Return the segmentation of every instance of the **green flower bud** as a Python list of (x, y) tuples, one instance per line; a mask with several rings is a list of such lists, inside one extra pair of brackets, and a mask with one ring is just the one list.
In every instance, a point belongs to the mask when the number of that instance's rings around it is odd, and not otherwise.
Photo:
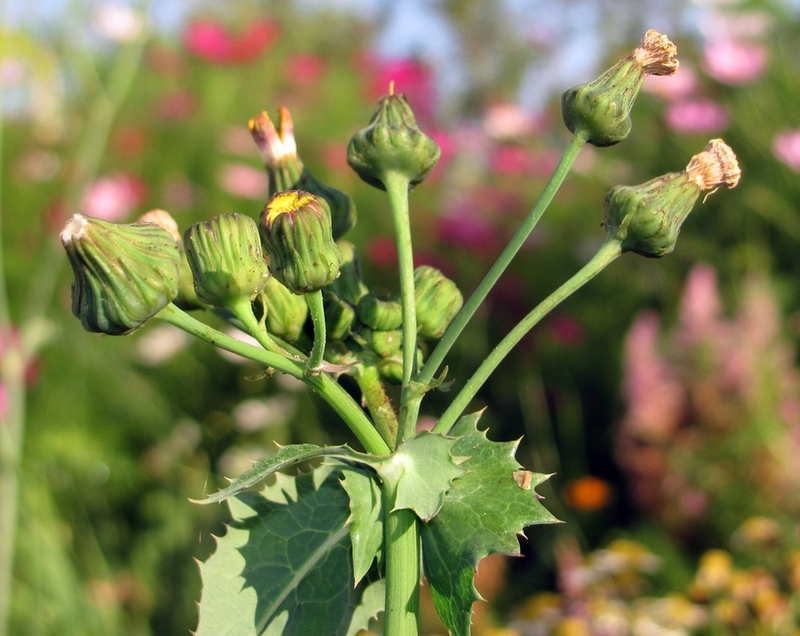
[(263, 253), (257, 224), (249, 217), (235, 213), (216, 216), (209, 220), (193, 224), (184, 232), (184, 244), (189, 264), (193, 273), (195, 289), (199, 300), (206, 304), (218, 307), (228, 307), (245, 297), (249, 302), (259, 294), (266, 284), (269, 274), (266, 258)]
[(435, 339), (441, 337), (463, 305), (463, 296), (453, 281), (445, 277), (443, 273), (437, 269), (429, 266), (419, 266), (414, 273), (417, 326), (418, 333), (421, 337)]
[(270, 258), (269, 270), (279, 281), (296, 294), (304, 294), (324, 288), (336, 279), (339, 274), (341, 255), (332, 237), (330, 211), (325, 201), (307, 192), (293, 190), (275, 194), (267, 204), (261, 214), (260, 227), (263, 244)]
[(604, 206), (604, 224), (608, 237), (619, 241), (623, 251), (632, 251), (651, 258), (662, 257), (673, 250), (682, 224), (692, 209), (701, 191), (735, 187), (738, 183), (741, 173), (735, 154), (720, 138), (711, 141), (703, 152), (693, 157), (685, 171), (667, 174), (637, 186), (617, 186), (610, 191), (606, 198)]
[(357, 313), (360, 321), (372, 329), (382, 331), (398, 329), (402, 324), (402, 306), (400, 302), (395, 299), (385, 297), (372, 293), (368, 293), (361, 298), (357, 306)]
[[(382, 380), (391, 384), (400, 385), (403, 379), (403, 371), (402, 356), (398, 356), (383, 357), (378, 363), (378, 371)], [(423, 354), (419, 346), (416, 350), (417, 362), (417, 368), (421, 367), (423, 362)]]
[(329, 339), (333, 341), (342, 341), (346, 339), (350, 333), (351, 326), (355, 320), (356, 314), (354, 307), (342, 299), (335, 293), (327, 289), (323, 291), (323, 299), (326, 324), (326, 332)]
[(434, 140), (419, 129), (414, 115), (404, 95), (392, 93), (394, 88), (390, 85), (390, 94), (381, 98), (377, 109), (368, 126), (356, 133), (349, 143), (347, 158), (349, 164), (362, 179), (371, 185), (384, 190), (387, 176), (391, 174), (400, 174), (408, 179), (410, 188), (424, 180), (431, 172), (440, 158), (441, 150)]
[(122, 225), (76, 214), (68, 222), (60, 236), (76, 278), (72, 286), (72, 310), (87, 331), (115, 335), (131, 333), (169, 304), (176, 296), (178, 289), (180, 255), (177, 244), (168, 231), (153, 223), (144, 222)]
[(336, 241), (342, 256), (342, 261), (340, 267), (340, 275), (328, 288), (334, 292), (343, 300), (354, 306), (357, 305), (362, 296), (369, 292), (362, 279), (360, 265), (355, 247), (353, 244), (347, 241)]
[(291, 343), (297, 343), (301, 338), (308, 315), (308, 307), (305, 297), (293, 293), (273, 277), (270, 277), (260, 297), (264, 304), (267, 313), (266, 318), (266, 327), (269, 334)]
[(138, 221), (154, 223), (167, 230), (177, 243), (181, 257), (179, 272), (178, 294), (172, 302), (177, 306), (185, 310), (197, 309), (203, 307), (198, 299), (194, 286), (194, 278), (184, 250), (182, 237), (179, 231), (177, 223), (169, 213), (160, 209), (155, 209), (149, 211), (140, 217)]
[(378, 355), (383, 358), (399, 354), (402, 346), (402, 330), (398, 329), (392, 330), (378, 330), (372, 331), (369, 343), (372, 350)]
[(672, 75), (677, 71), (679, 63), (675, 57), (677, 50), (674, 44), (665, 36), (652, 29), (645, 33), (640, 45), (631, 55), (619, 62), (590, 83), (576, 86), (566, 91), (562, 97), (562, 116), (567, 127), (572, 133), (586, 133), (588, 142), (599, 147), (611, 146), (626, 139), (631, 129), (630, 111), (647, 75)]
[(297, 154), (292, 118), (288, 109), (281, 107), (279, 111), (278, 127), (274, 125), (265, 111), (249, 121), (249, 128), (264, 161), (269, 180), (269, 196), (288, 190), (300, 190), (309, 192), (325, 200), (330, 208), (332, 220), (332, 233), (335, 241), (356, 225), (356, 209), (354, 201), (345, 193), (322, 183), (307, 168)]

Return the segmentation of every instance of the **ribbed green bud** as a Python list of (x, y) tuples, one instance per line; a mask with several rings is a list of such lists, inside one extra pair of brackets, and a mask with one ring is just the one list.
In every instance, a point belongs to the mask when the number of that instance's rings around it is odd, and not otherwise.
[(273, 275), (295, 294), (304, 294), (324, 288), (336, 279), (339, 274), (341, 255), (332, 237), (330, 209), (325, 201), (307, 192), (293, 190), (279, 193), (272, 197), (261, 213), (260, 227), (263, 244), (270, 258), (269, 268)]
[(300, 340), (308, 315), (308, 305), (304, 297), (293, 293), (273, 277), (270, 277), (260, 297), (263, 301), (267, 311), (266, 320), (266, 327), (269, 334), (294, 344)]
[(345, 193), (322, 183), (311, 173), (298, 156), (291, 115), (287, 108), (281, 107), (277, 127), (273, 123), (265, 111), (249, 121), (249, 128), (264, 161), (269, 180), (269, 196), (288, 190), (300, 190), (309, 192), (325, 200), (330, 208), (332, 220), (332, 233), (335, 241), (356, 225), (356, 207), (351, 197)]
[(228, 307), (244, 298), (252, 301), (263, 289), (269, 277), (269, 270), (262, 248), (257, 224), (249, 217), (235, 213), (216, 216), (209, 220), (192, 224), (184, 233), (184, 246), (194, 279), (194, 284), (198, 299), (206, 304), (218, 307)]
[(389, 298), (373, 293), (368, 293), (361, 298), (357, 306), (357, 312), (359, 320), (373, 330), (384, 331), (398, 329), (402, 324), (402, 306), (400, 302), (393, 298)]
[[(400, 385), (403, 380), (403, 371), (402, 356), (398, 355), (384, 358), (377, 363), (379, 374), (382, 380), (391, 384)], [(417, 368), (421, 367), (423, 362), (423, 354), (419, 346), (416, 350), (417, 362)]]
[(672, 75), (678, 70), (677, 50), (674, 44), (666, 37), (653, 30), (649, 30), (632, 54), (619, 62), (592, 82), (570, 88), (562, 96), (562, 116), (567, 127), (571, 132), (587, 134), (587, 142), (600, 147), (611, 146), (626, 139), (631, 129), (630, 111), (647, 75)]
[(610, 191), (606, 198), (604, 206), (604, 224), (608, 237), (619, 241), (623, 251), (632, 251), (651, 258), (662, 257), (673, 250), (682, 224), (694, 206), (702, 190), (714, 190), (720, 187), (731, 188), (737, 184), (741, 173), (734, 153), (721, 139), (711, 141), (703, 152), (693, 157), (686, 171), (663, 175), (638, 186), (617, 186)]
[(377, 355), (383, 358), (399, 354), (402, 346), (402, 330), (398, 329), (392, 330), (376, 330), (371, 332), (370, 347)]
[(355, 308), (350, 304), (342, 299), (335, 293), (327, 289), (323, 291), (323, 299), (326, 324), (326, 332), (329, 339), (333, 341), (342, 341), (346, 339), (355, 320), (356, 315)]
[(463, 296), (453, 281), (449, 279), (438, 269), (428, 266), (419, 266), (414, 273), (414, 278), (416, 305), (417, 331), (420, 337), (433, 339), (440, 338), (461, 308), (463, 304)]
[(179, 271), (178, 293), (173, 302), (178, 307), (185, 310), (197, 309), (202, 307), (195, 290), (193, 275), (185, 253), (182, 236), (178, 228), (178, 224), (168, 212), (160, 209), (154, 209), (147, 212), (140, 217), (138, 221), (154, 223), (168, 231), (178, 244), (181, 256)]
[(391, 86), (390, 94), (381, 98), (376, 111), (367, 127), (356, 133), (349, 143), (347, 158), (349, 164), (364, 181), (380, 189), (386, 189), (385, 183), (388, 174), (400, 174), (408, 179), (410, 188), (424, 180), (431, 172), (440, 158), (441, 150), (434, 140), (419, 129), (414, 115), (404, 95), (394, 94)]
[(177, 244), (168, 231), (153, 223), (144, 222), (122, 225), (76, 214), (69, 220), (60, 236), (70, 261), (75, 278), (72, 287), (72, 311), (87, 331), (120, 336), (135, 330), (169, 304), (176, 296), (178, 289), (180, 254)]
[(351, 242), (341, 240), (337, 242), (342, 258), (339, 277), (328, 288), (334, 292), (342, 299), (355, 307), (361, 298), (369, 291), (362, 279), (360, 265), (355, 247)]

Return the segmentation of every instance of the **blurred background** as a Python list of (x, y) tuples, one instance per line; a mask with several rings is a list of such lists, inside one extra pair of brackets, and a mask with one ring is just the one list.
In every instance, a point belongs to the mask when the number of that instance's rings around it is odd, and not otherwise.
[[(369, 287), (397, 290), (390, 215), (384, 195), (361, 182), (346, 166), (346, 144), (393, 80), (444, 153), (434, 173), (410, 198), (417, 262), (439, 266), (469, 295), (543, 189), (569, 137), (560, 119), (559, 95), (629, 53), (649, 27), (667, 34), (678, 46), (681, 68), (676, 77), (648, 81), (635, 107), (629, 140), (609, 149), (586, 148), (544, 218), (449, 357), (449, 378), (463, 381), (514, 323), (590, 258), (602, 240), (602, 203), (608, 189), (683, 169), (711, 138), (722, 137), (739, 155), (743, 176), (739, 188), (710, 196), (687, 220), (675, 252), (657, 262), (627, 254), (554, 312), (519, 345), (475, 400), (493, 439), (523, 438), (518, 457), (527, 468), (554, 476), (540, 488), (549, 509), (567, 524), (528, 529), (522, 559), (488, 558), (479, 569), (480, 588), (490, 602), (479, 606), (474, 633), (510, 636), (534, 634), (796, 633), (800, 625), (800, 382), (797, 354), (800, 308), (800, 3), (788, 0), (414, 0), (265, 0), (113, 2), (1, 2), (0, 81), (2, 88), (2, 244), (5, 270), (0, 297), (0, 388), (0, 618), (7, 607), (7, 635), (185, 634), (195, 627), (200, 580), (194, 559), (206, 559), (224, 528), (226, 508), (188, 502), (216, 489), (280, 443), (350, 441), (345, 426), (303, 386), (279, 377), (259, 379), (261, 370), (155, 323), (124, 339), (86, 334), (70, 312), (69, 267), (56, 235), (74, 212), (125, 223), (153, 208), (167, 209), (182, 227), (220, 213), (260, 214), (268, 182), (246, 122), (263, 110), (291, 109), (300, 156), (318, 177), (355, 197), (360, 219), (348, 238), (358, 246)], [(425, 418), (441, 412), (449, 396), (435, 393), (423, 404)], [(445, 633), (427, 611), (423, 633)], [(14, 550), (13, 582), (1, 571)]]

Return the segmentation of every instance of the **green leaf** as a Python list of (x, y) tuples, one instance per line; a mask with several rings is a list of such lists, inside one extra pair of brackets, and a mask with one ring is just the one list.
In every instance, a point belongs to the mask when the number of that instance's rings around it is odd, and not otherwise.
[(342, 473), (333, 466), (322, 466), (309, 473), (294, 477), (276, 474), (276, 483), (259, 493), (243, 492), (228, 500), (233, 519), (224, 536), (217, 540), (217, 550), (200, 568), (204, 586), (199, 609), (200, 613), (197, 636), (307, 636), (311, 634), (323, 636), (348, 636), (366, 625), (369, 618), (379, 610), (373, 589), (364, 608), (359, 611), (366, 585), (354, 587), (349, 533), (346, 524), (349, 512), (348, 497), (339, 482)]
[(410, 438), (401, 445), (394, 454), (372, 464), (383, 481), (392, 510), (411, 509), (423, 520), (431, 519), (439, 512), (446, 492), (451, 488), (453, 479), (464, 474), (464, 470), (456, 464), (464, 459), (451, 451), (456, 441), (454, 438), (424, 431)]
[(346, 446), (321, 447), (311, 444), (296, 444), (298, 445), (279, 446), (276, 452), (255, 462), (252, 468), (233, 480), (229, 486), (201, 500), (191, 500), (195, 503), (202, 504), (218, 503), (227, 499), (254, 485), (272, 473), (279, 471), (307, 460), (325, 456), (366, 463), (370, 461), (370, 456), (358, 453)]
[(348, 522), (352, 547), (354, 575), (356, 584), (363, 578), (380, 552), (383, 542), (383, 511), (381, 491), (374, 472), (357, 467), (341, 466), (344, 477), (342, 484), (350, 499), (350, 515)]
[(519, 554), (518, 536), (527, 525), (558, 522), (541, 504), (533, 488), (548, 477), (522, 470), (514, 458), (517, 442), (497, 443), (487, 439), (484, 432), (477, 429), (479, 413), (462, 418), (449, 433), (457, 438), (451, 451), (453, 455), (470, 457), (461, 466), (467, 472), (453, 482), (453, 487), (445, 494), (443, 506), (438, 515), (421, 527), (424, 567), (438, 614), (453, 636), (468, 636), (470, 632), (471, 609), (473, 602), (481, 598), (474, 586), (474, 577), (479, 560), (493, 552)]

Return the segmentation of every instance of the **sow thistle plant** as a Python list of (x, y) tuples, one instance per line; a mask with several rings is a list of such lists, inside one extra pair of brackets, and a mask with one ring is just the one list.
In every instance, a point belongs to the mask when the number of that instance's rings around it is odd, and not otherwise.
[[(681, 225), (703, 191), (735, 187), (740, 173), (734, 153), (720, 140), (713, 140), (684, 169), (636, 186), (617, 186), (607, 196), (604, 208), (606, 239), (595, 256), (513, 328), (465, 383), (447, 378), (458, 390), (431, 430), (418, 432), (417, 422), (423, 398), (446, 380), (442, 364), (459, 335), (537, 223), (586, 143), (601, 147), (624, 141), (630, 130), (630, 110), (647, 74), (673, 74), (678, 66), (675, 47), (665, 36), (649, 30), (636, 50), (595, 81), (566, 91), (562, 101), (564, 119), (573, 136), (541, 197), (481, 284), (465, 302), (456, 284), (433, 267), (414, 268), (408, 193), (431, 173), (441, 153), (436, 143), (420, 129), (404, 96), (391, 90), (380, 101), (371, 122), (348, 143), (348, 163), (364, 181), (387, 192), (396, 235), (399, 266), (399, 293), (385, 297), (363, 282), (356, 247), (340, 238), (356, 223), (352, 198), (314, 178), (298, 156), (290, 113), (280, 108), (276, 126), (265, 112), (248, 124), (269, 175), (270, 196), (258, 219), (231, 213), (192, 225), (181, 236), (169, 214), (156, 210), (134, 224), (118, 225), (77, 214), (60, 234), (75, 273), (72, 310), (87, 330), (113, 335), (129, 334), (156, 317), (205, 341), (303, 381), (327, 401), (353, 432), (362, 448), (301, 444), (280, 447), (226, 487), (197, 503), (228, 502), (232, 519), (214, 554), (200, 568), (204, 586), (199, 607), (198, 635), (243, 634), (353, 636), (381, 613), (384, 636), (417, 635), (420, 581), (424, 571), (438, 614), (453, 636), (469, 635), (472, 603), (480, 598), (473, 583), (478, 561), (492, 552), (518, 554), (518, 537), (528, 525), (556, 522), (533, 489), (548, 477), (524, 470), (514, 459), (517, 442), (492, 442), (479, 427), (480, 413), (464, 413), (478, 390), (514, 345), (561, 301), (626, 251), (658, 258), (673, 250)], [(187, 313), (211, 311), (253, 336), (259, 346), (238, 341)], [(361, 391), (357, 401), (338, 384), (340, 375), (352, 376)], [(311, 470), (290, 476), (285, 470), (316, 459)], [(399, 405), (393, 405), (387, 385), (400, 385)], [(272, 474), (275, 480), (260, 490), (252, 488)]]

